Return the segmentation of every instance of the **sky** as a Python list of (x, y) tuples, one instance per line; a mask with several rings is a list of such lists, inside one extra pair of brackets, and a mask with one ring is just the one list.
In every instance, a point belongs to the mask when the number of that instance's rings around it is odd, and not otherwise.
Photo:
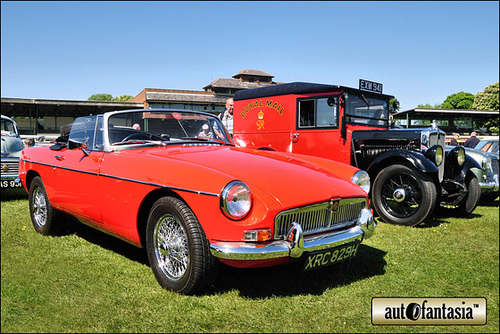
[(92, 94), (105, 93), (113, 96), (128, 95), (136, 96), (145, 88), (177, 89), (202, 91), (204, 86), (219, 78), (229, 78), (245, 69), (261, 70), (273, 75), (277, 82), (309, 82), (358, 88), (360, 79), (383, 83), (383, 94), (394, 95), (400, 102), (402, 110), (412, 109), (421, 104), (441, 104), (449, 95), (460, 92), (476, 94), (499, 80), (499, 1), (388, 2), (324, 1), (251, 1), (247, 2), (215, 1), (176, 2), (94, 1), (84, 2), (62, 1), (1, 1), (1, 97), (76, 100), (87, 100)]

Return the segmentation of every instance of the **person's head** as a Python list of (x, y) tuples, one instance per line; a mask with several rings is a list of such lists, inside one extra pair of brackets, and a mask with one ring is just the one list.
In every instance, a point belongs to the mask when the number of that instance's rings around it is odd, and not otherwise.
[(133, 129), (138, 130), (140, 130), (140, 125), (137, 123), (136, 122), (133, 126)]
[(205, 123), (202, 127), (203, 132), (206, 133), (208, 132), (209, 128), (210, 127), (206, 124)]
[(233, 115), (233, 102), (234, 104), (233, 98), (229, 98), (228, 100), (227, 98), (226, 105), (226, 109), (230, 115)]
[(471, 134), (471, 136), (476, 136), (477, 134), (474, 130)]
[(24, 145), (27, 147), (31, 147), (35, 145), (35, 142), (33, 138), (26, 138), (24, 141)]
[(457, 139), (460, 137), (459, 133), (454, 133), (454, 138)]

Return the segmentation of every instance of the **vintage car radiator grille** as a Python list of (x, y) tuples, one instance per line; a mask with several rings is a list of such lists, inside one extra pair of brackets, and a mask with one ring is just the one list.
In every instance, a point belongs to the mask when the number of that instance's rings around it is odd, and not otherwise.
[(373, 161), (377, 157), (383, 153), (397, 149), (410, 150), (415, 150), (420, 149), (414, 145), (410, 144), (407, 145), (403, 144), (386, 144), (378, 145), (370, 144), (366, 144), (361, 147), (361, 158), (365, 161)]
[(19, 162), (17, 161), (13, 162), (3, 162), (1, 163), (2, 167), (1, 174), (4, 175), (18, 175), (19, 169)]
[[(294, 222), (300, 224), (305, 235), (343, 228), (355, 225), (362, 209), (366, 207), (366, 200), (362, 198), (335, 200), (284, 211), (278, 214), (275, 219), (275, 239), (282, 239), (286, 236), (291, 226)], [(338, 207), (335, 211), (334, 209), (338, 202)]]
[(492, 159), (492, 169), (494, 174), (497, 175), (499, 174), (499, 160), (497, 159)]

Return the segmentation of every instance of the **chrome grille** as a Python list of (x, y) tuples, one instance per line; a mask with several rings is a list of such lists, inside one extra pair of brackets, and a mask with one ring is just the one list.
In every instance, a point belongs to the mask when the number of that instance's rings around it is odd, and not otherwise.
[(2, 162), (1, 165), (1, 174), (4, 175), (18, 175), (19, 169), (19, 162), (17, 161), (13, 162)]
[(499, 160), (497, 159), (492, 159), (492, 169), (494, 174), (497, 175), (499, 174)]
[[(332, 201), (320, 203), (284, 211), (278, 214), (275, 219), (275, 238), (280, 239), (286, 236), (290, 228), (293, 223), (299, 223), (305, 235), (331, 230), (339, 229), (354, 225), (359, 217), (361, 210), (366, 207), (366, 200), (363, 198), (353, 198), (355, 199), (332, 200)], [(338, 202), (338, 210), (332, 209)]]

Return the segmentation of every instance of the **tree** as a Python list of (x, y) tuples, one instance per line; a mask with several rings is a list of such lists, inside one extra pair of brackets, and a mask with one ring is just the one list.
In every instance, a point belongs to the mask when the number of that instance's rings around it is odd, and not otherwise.
[[(497, 83), (492, 84), (485, 88), (483, 92), (479, 92), (476, 94), (473, 106), (474, 109), (483, 110), (499, 110), (499, 82), (495, 82)], [(500, 122), (498, 117), (494, 117), (486, 121), (482, 124), (478, 124), (479, 127), (485, 127), (489, 129), (489, 132), (498, 133), (500, 126)]]
[(478, 92), (475, 97), (473, 108), (479, 110), (499, 110), (499, 82), (495, 82), (497, 83), (492, 84), (485, 88), (483, 92)]
[(88, 100), (93, 101), (112, 101), (113, 99), (112, 95), (110, 94), (94, 94), (88, 98)]
[(474, 101), (475, 96), (473, 94), (464, 92), (459, 92), (461, 93), (456, 93), (448, 96), (441, 106), (441, 108), (446, 109), (472, 109), (472, 108)]
[(431, 106), (431, 105), (427, 103), (428, 104), (422, 105), (424, 104), (420, 104), (416, 107), (418, 108), (435, 109), (440, 109), (441, 107), (441, 105), (440, 104), (436, 104), (433, 106)]
[(119, 97), (115, 97), (111, 100), (115, 101), (126, 102), (130, 102), (134, 97), (130, 95), (122, 95)]

